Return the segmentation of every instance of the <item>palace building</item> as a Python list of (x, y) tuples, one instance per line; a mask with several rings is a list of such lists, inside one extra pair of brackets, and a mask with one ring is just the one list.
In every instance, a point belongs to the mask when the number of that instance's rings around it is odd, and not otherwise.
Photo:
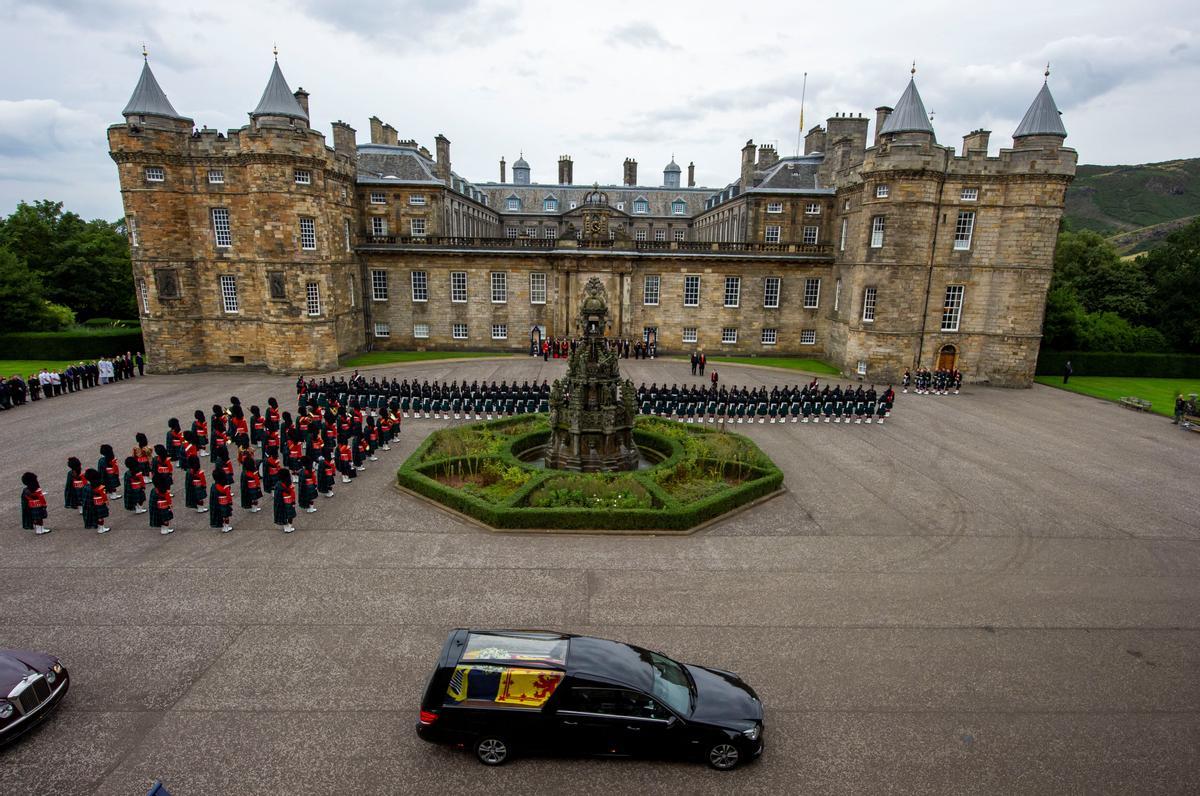
[(234, 366), (307, 373), (336, 368), (340, 356), (371, 349), (528, 350), (532, 338), (578, 334), (576, 308), (586, 283), (597, 276), (611, 299), (611, 336), (652, 340), (660, 352), (706, 351), (709, 355), (797, 355), (826, 359), (851, 376), (885, 383), (911, 367), (957, 367), (969, 381), (1021, 387), (1032, 383), (1060, 215), (1077, 160), (1047, 84), (1042, 85), (1012, 138), (1012, 146), (991, 154), (988, 130), (965, 134), (960, 151), (940, 143), (912, 78), (894, 107), (878, 107), (873, 120), (858, 114), (836, 115), (806, 132), (803, 155), (781, 157), (774, 147), (746, 142), (736, 178), (721, 188), (696, 187), (693, 166), (665, 165), (660, 185), (639, 184), (637, 161), (626, 158), (621, 185), (575, 184), (571, 157), (559, 157), (555, 179), (538, 179), (522, 155), (510, 166), (501, 158), (497, 182), (472, 182), (452, 170), (449, 139), (438, 134), (432, 152), (373, 116), (368, 144), (345, 122), (332, 123), (332, 143), (310, 126), (308, 93), (290, 90), (277, 61), (247, 125), (221, 133), (176, 112), (146, 63), (123, 117), (107, 130), (111, 154), (118, 167), (148, 362), (155, 373)]

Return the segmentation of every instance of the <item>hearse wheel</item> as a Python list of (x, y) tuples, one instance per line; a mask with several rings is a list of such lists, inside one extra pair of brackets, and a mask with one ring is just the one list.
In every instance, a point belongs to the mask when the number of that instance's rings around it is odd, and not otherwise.
[(726, 771), (735, 768), (740, 761), (740, 753), (737, 747), (727, 741), (722, 741), (710, 746), (706, 759), (710, 766), (717, 770)]
[(483, 735), (477, 739), (474, 748), (478, 760), (485, 765), (492, 766), (502, 765), (510, 758), (510, 748), (506, 740), (501, 737), (493, 735)]

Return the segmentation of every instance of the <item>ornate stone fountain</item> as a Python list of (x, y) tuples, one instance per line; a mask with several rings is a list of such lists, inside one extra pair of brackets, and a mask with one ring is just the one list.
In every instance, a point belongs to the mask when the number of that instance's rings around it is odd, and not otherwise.
[(579, 320), (583, 339), (569, 356), (567, 377), (554, 381), (549, 400), (552, 435), (545, 452), (545, 465), (550, 468), (588, 472), (634, 470), (639, 465), (639, 453), (631, 435), (636, 415), (636, 393), (631, 381), (620, 379), (617, 352), (603, 335), (611, 324), (604, 288), (599, 278), (593, 277), (587, 282)]

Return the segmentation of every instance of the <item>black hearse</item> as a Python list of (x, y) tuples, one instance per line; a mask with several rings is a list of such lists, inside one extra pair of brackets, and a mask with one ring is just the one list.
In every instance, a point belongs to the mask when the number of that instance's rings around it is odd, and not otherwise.
[(733, 673), (674, 661), (658, 653), (616, 641), (547, 631), (454, 629), (449, 635), (422, 699), (416, 731), (423, 740), (467, 747), (486, 765), (500, 765), (519, 753), (695, 758), (723, 771), (759, 756), (763, 749), (763, 706), (753, 689)]

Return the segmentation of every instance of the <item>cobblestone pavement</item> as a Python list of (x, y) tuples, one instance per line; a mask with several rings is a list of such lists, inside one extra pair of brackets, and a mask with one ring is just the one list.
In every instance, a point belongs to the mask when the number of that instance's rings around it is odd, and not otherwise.
[[(271, 525), (270, 512), (235, 516), (235, 532), (222, 536), (201, 515), (181, 513), (174, 536), (162, 537), (120, 509), (105, 537), (83, 531), (79, 517), (60, 508), (64, 459), (73, 453), (90, 464), (107, 441), (124, 457), (139, 429), (158, 441), (167, 421), (237, 394), (247, 406), (274, 394), (290, 407), (293, 379), (251, 373), (148, 377), (0, 414), (0, 492), (10, 520), (0, 537), (0, 646), (41, 648), (59, 654), (72, 671), (74, 686), (58, 713), (32, 735), (0, 752), (0, 788), (8, 794), (140, 794), (159, 776), (177, 794), (510, 791), (644, 793), (1059, 793), (1200, 792), (1200, 490), (1196, 486), (1200, 440), (1159, 418), (1044, 387), (1020, 392), (969, 386), (960, 397), (899, 395), (895, 416), (884, 425), (742, 425), (786, 472), (786, 494), (688, 537), (495, 535), (391, 489), (394, 468), (439, 421), (405, 421), (401, 443), (286, 536)], [(545, 627), (614, 637), (743, 674), (765, 698), (768, 746), (761, 761), (728, 775), (685, 763), (530, 759), (491, 771), (463, 753), (421, 743), (413, 732), (419, 695), (448, 628), (456, 626)], [(376, 370), (422, 378), (554, 378), (564, 365), (517, 358), (383, 367)], [(36, 470), (52, 500), (51, 535), (37, 538), (17, 528), (19, 474)], [(627, 362), (623, 368), (634, 381), (691, 381), (686, 362)], [(797, 382), (802, 375), (719, 364), (723, 383)]]

